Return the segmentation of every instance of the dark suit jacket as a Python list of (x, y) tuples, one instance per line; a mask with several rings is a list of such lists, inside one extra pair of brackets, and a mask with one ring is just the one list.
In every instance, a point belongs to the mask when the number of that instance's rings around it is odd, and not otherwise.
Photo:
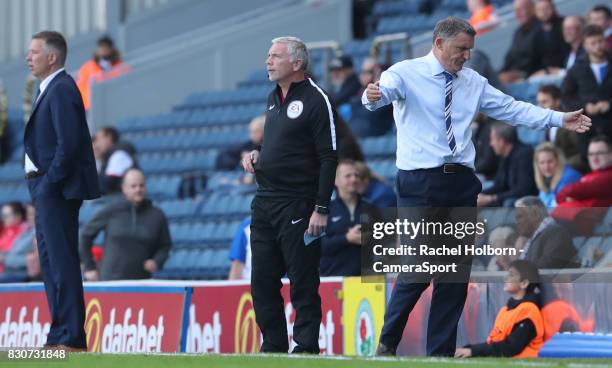
[(540, 269), (549, 268), (574, 268), (578, 267), (578, 263), (576, 259), (577, 252), (572, 243), (572, 238), (570, 232), (564, 227), (556, 223), (553, 223), (548, 226), (540, 233), (533, 240), (526, 254), (526, 259), (536, 264)]
[(39, 98), (37, 103), (25, 128), (24, 139), (25, 151), (30, 159), (43, 174), (35, 186), (34, 195), (44, 194), (50, 196), (58, 196), (67, 199), (93, 199), (100, 196), (98, 179), (89, 130), (87, 124), (83, 102), (75, 82), (66, 72), (62, 71), (53, 79)]
[[(612, 104), (612, 58), (608, 58), (608, 72), (602, 84), (598, 84), (595, 76), (590, 66), (589, 56), (585, 54), (583, 57), (577, 59), (574, 65), (567, 73), (561, 87), (563, 107), (568, 111), (574, 111), (579, 109), (585, 107), (587, 103), (595, 103), (599, 101), (606, 100)], [(592, 120), (593, 126), (591, 129), (594, 134), (605, 134), (609, 137), (612, 137), (612, 108), (607, 113), (589, 116)]]
[(486, 194), (497, 194), (499, 202), (495, 205), (502, 205), (505, 200), (513, 198), (515, 200), (527, 195), (537, 195), (538, 191), (535, 184), (533, 168), (533, 148), (520, 143), (516, 143), (508, 156), (500, 160), (493, 187), (482, 192)]

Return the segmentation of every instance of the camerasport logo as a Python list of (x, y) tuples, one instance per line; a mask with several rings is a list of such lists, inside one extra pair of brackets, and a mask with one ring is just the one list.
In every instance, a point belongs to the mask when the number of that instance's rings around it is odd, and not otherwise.
[(5, 309), (4, 317), (0, 323), (0, 347), (6, 348), (13, 347), (27, 348), (34, 347), (42, 347), (46, 341), (48, 333), (50, 329), (50, 322), (39, 322), (39, 307), (32, 307), (32, 313), (26, 305), (14, 310), (11, 306)]
[(376, 342), (374, 321), (372, 307), (367, 299), (361, 299), (356, 315), (357, 317), (355, 323), (355, 351), (358, 356), (369, 356), (374, 355), (375, 343)]
[(161, 352), (162, 339), (164, 334), (164, 316), (160, 314), (155, 325), (144, 325), (145, 313), (144, 308), (139, 308), (135, 315), (131, 307), (125, 308), (122, 314), (117, 313), (117, 308), (111, 308), (108, 317), (108, 321), (104, 321), (104, 313), (103, 306), (98, 298), (93, 298), (88, 301), (86, 312), (86, 320), (85, 325), (87, 336), (87, 343), (91, 352)]

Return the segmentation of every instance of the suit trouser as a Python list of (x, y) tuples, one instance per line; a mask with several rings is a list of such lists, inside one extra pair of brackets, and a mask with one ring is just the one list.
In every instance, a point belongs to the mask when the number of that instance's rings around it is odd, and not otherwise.
[[(83, 200), (67, 200), (61, 197), (32, 195), (34, 205), (36, 209), (36, 236), (42, 275), (44, 283), (52, 321), (51, 327), (47, 337), (46, 345), (63, 345), (79, 348), (86, 348), (86, 338), (84, 329), (85, 311), (82, 279), (78, 249), (78, 213)], [(31, 186), (32, 179), (27, 183)]]
[(271, 198), (256, 196), (252, 203), (251, 242), (252, 259), (251, 286), (256, 320), (263, 334), (262, 352), (288, 352), (289, 346), (283, 299), (280, 292), (282, 285), (281, 279), (286, 273), (290, 281), (290, 294), (291, 302), (296, 311), (296, 318), (293, 327), (293, 339), (303, 351), (319, 353), (318, 339), (322, 314), (321, 309), (321, 301), (318, 291), (320, 280), (319, 276), (320, 246), (319, 239), (305, 247), (303, 236), (308, 227), (311, 214), (314, 208), (314, 201), (301, 199), (291, 200), (280, 200)]
[[(482, 189), (480, 182), (473, 172), (467, 170), (450, 174), (445, 174), (440, 170), (430, 170), (398, 171), (397, 179), (398, 207), (475, 207), (477, 195)], [(450, 282), (433, 278), (433, 291), (428, 323), (426, 351), (427, 355), (450, 356), (454, 355), (456, 345), (457, 327), (467, 295), (467, 284), (469, 276), (469, 266)], [(422, 293), (429, 286), (429, 282), (407, 282), (401, 277), (410, 275), (401, 274), (394, 287), (385, 315), (380, 341), (388, 347), (395, 348), (399, 344), (410, 313), (416, 304)]]

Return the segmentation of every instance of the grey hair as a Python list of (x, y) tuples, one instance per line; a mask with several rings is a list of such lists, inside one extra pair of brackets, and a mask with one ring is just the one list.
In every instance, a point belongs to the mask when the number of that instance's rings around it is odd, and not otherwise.
[(496, 122), (492, 125), (491, 129), (495, 132), (496, 136), (500, 138), (506, 142), (513, 144), (518, 142), (518, 137), (517, 132), (515, 127), (505, 123), (501, 122)]
[(515, 203), (515, 208), (526, 207), (530, 209), (531, 216), (542, 219), (548, 216), (547, 210), (543, 202), (536, 196), (525, 196), (518, 199)]
[(302, 61), (301, 70), (305, 72), (308, 68), (309, 60), (309, 56), (307, 48), (304, 42), (300, 39), (296, 37), (286, 36), (284, 37), (279, 37), (272, 40), (272, 44), (283, 43), (287, 45), (287, 49), (291, 62), (298, 60)]
[(433, 43), (439, 37), (445, 40), (451, 39), (455, 37), (461, 33), (465, 33), (472, 37), (475, 37), (476, 32), (472, 26), (466, 21), (460, 18), (452, 16), (446, 18), (437, 22), (433, 32)]

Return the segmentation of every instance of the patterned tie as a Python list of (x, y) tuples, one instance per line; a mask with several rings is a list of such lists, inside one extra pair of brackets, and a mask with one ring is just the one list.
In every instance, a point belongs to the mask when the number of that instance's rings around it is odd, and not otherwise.
[(453, 156), (455, 155), (456, 151), (456, 145), (455, 138), (453, 133), (451, 116), (452, 94), (452, 87), (453, 75), (445, 71), (443, 73), (445, 77), (446, 82), (445, 87), (445, 114), (446, 132), (448, 144)]

